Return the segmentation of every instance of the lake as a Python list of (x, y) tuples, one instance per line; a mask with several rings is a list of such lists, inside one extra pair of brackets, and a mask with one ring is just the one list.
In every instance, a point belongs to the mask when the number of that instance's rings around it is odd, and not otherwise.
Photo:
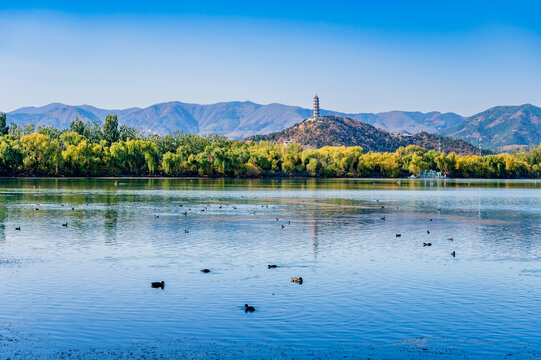
[[(0, 358), (199, 358), (414, 358), (418, 359), (493, 358), (529, 359), (541, 357), (541, 182), (536, 181), (341, 179), (27, 179), (0, 179)], [(151, 282), (164, 280), (164, 289), (150, 287)], [(242, 311), (245, 303), (255, 307), (253, 314)], [(291, 283), (291, 277), (303, 277), (303, 284)]]

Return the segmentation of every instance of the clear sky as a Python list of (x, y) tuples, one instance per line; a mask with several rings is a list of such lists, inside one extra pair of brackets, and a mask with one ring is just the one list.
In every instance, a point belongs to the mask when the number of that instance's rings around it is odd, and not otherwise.
[(541, 1), (413, 1), (280, 1), (101, 1), (97, 0), (81, 4), (77, 1), (4, 1), (0, 2), (0, 111), (10, 111), (23, 106), (40, 106), (54, 101), (73, 105), (88, 104), (106, 108), (144, 107), (155, 103), (174, 100), (204, 104), (235, 100), (248, 100), (264, 104), (276, 102), (310, 107), (314, 93), (319, 94), (322, 108), (346, 112), (374, 112), (394, 110), (449, 111), (470, 115), (496, 105), (530, 103), (541, 106)]

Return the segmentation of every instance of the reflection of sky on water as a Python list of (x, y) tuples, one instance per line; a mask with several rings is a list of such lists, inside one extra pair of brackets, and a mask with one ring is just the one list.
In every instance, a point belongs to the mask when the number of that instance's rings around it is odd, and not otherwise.
[[(112, 179), (7, 179), (0, 182), (0, 261), (4, 279), (0, 291), (4, 304), (0, 312), (1, 324), (9, 324), (2, 333), (20, 332), (45, 338), (46, 347), (116, 346), (136, 341), (194, 338), (199, 340), (242, 341), (249, 333), (249, 340), (261, 346), (300, 346), (327, 351), (338, 346), (354, 349), (362, 343), (385, 349), (425, 339), (422, 346), (458, 349), (459, 353), (481, 357), (507, 353), (523, 354), (539, 347), (541, 309), (541, 277), (535, 275), (541, 270), (540, 214), (541, 198), (536, 181), (488, 183), (484, 181), (448, 182), (422, 188), (423, 182), (376, 181), (293, 179), (268, 180), (122, 179), (116, 188)], [(238, 309), (247, 301), (259, 310), (248, 316)], [(164, 279), (167, 288), (155, 292), (147, 283)], [(302, 276), (306, 282), (300, 286), (289, 282), (292, 276)], [(203, 266), (213, 270), (208, 276), (198, 272)], [(268, 270), (266, 264), (279, 264), (277, 269)], [(434, 246), (421, 246), (429, 240)]]

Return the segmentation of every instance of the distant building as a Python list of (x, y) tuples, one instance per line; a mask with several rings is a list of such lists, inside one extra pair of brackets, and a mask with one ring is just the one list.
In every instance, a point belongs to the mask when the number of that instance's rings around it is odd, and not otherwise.
[(446, 175), (440, 172), (438, 172), (434, 170), (424, 170), (418, 174), (418, 178), (446, 178)]
[(308, 121), (315, 121), (320, 115), (319, 103), (319, 99), (317, 95), (316, 95), (313, 100), (313, 116), (308, 119)]
[(320, 116), (319, 107), (319, 99), (317, 95), (317, 93), (313, 101), (313, 117), (314, 119)]

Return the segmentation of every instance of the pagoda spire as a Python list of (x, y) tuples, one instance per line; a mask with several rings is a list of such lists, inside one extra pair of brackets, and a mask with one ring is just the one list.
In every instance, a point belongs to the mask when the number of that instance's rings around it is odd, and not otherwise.
[(318, 98), (317, 94), (316, 94), (313, 101), (313, 117), (314, 119), (320, 116), (319, 102), (319, 98)]

